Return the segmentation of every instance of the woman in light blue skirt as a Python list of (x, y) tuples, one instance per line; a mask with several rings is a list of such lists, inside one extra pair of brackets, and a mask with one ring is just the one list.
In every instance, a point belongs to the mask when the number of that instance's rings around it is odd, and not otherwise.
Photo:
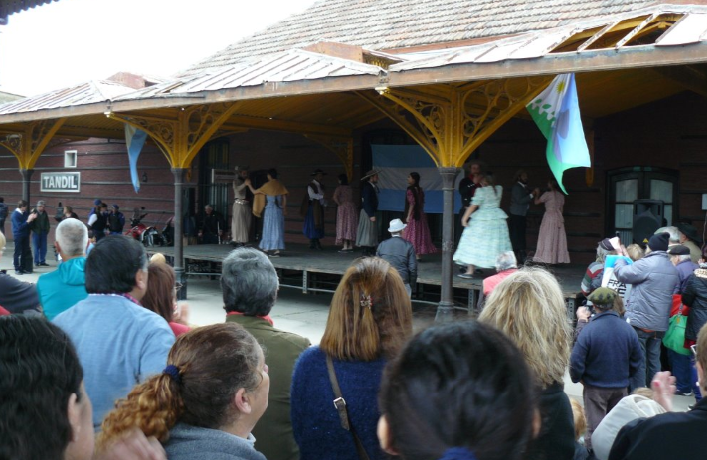
[(470, 206), (467, 209), (462, 219), (462, 224), (465, 228), (463, 232), (457, 249), (453, 257), (455, 264), (467, 266), (466, 273), (458, 275), (462, 278), (472, 278), (475, 268), (494, 268), (497, 256), (503, 252), (512, 250), (507, 223), (507, 215), (500, 207), (503, 187), (495, 186), (491, 175), (487, 175), (481, 181), (482, 186), (476, 190)]
[(245, 182), (254, 194), (253, 214), (263, 218), (263, 230), (261, 240), (259, 245), (260, 249), (268, 253), (269, 257), (279, 257), (281, 250), (285, 249), (284, 236), (284, 217), (286, 214), (286, 199), (288, 192), (286, 188), (277, 179), (278, 175), (275, 169), (268, 170), (268, 182), (258, 189), (254, 190), (249, 178)]

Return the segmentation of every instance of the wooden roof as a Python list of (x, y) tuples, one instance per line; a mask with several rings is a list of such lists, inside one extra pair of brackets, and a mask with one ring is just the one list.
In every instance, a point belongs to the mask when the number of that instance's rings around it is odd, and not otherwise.
[[(205, 70), (228, 66), (256, 56), (275, 53), (293, 48), (302, 48), (320, 41), (328, 41), (360, 46), (373, 50), (387, 50), (454, 43), (516, 34), (534, 30), (547, 29), (583, 19), (617, 14), (664, 2), (652, 0), (402, 0), (321, 0), (305, 10), (235, 43), (194, 65), (182, 74), (188, 75)], [(693, 4), (705, 4), (705, 0), (693, 0)]]

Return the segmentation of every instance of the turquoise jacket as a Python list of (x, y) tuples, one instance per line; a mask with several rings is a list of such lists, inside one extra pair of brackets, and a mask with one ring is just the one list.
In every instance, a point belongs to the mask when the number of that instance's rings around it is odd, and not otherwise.
[(41, 275), (38, 280), (37, 286), (40, 302), (43, 308), (44, 313), (49, 320), (53, 320), (53, 318), (71, 307), (88, 296), (85, 286), (85, 277), (84, 272), (86, 257), (78, 257), (62, 263), (55, 271)]

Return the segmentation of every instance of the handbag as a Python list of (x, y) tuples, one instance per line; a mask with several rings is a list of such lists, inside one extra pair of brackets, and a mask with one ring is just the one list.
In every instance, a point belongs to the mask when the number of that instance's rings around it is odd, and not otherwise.
[(669, 320), (669, 326), (664, 336), (662, 341), (665, 347), (681, 355), (690, 355), (690, 350), (684, 348), (685, 332), (687, 317), (682, 315), (683, 305), (681, 302), (677, 315), (672, 316)]
[(358, 455), (361, 460), (369, 460), (369, 457), (365, 450), (361, 441), (350, 422), (346, 406), (346, 402), (343, 397), (341, 392), (335, 372), (332, 359), (329, 355), (326, 355), (326, 363), (329, 377), (335, 398), (333, 401), (335, 407), (339, 415), (341, 426), (352, 434)]

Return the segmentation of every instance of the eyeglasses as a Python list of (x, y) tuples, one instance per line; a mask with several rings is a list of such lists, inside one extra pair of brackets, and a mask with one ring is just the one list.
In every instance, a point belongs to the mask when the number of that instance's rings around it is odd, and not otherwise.
[(175, 292), (179, 292), (183, 286), (183, 284), (179, 282), (176, 282), (175, 285)]
[(694, 344), (690, 346), (690, 350), (691, 350), (695, 358), (697, 357), (697, 346), (698, 345)]

